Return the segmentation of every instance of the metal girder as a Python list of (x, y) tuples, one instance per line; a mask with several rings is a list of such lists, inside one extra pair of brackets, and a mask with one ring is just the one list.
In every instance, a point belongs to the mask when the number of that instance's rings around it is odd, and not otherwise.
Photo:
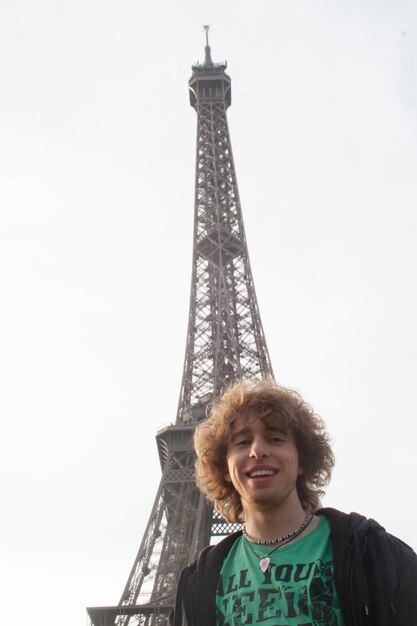
[(193, 66), (194, 73), (190, 82), (191, 96), (190, 100), (197, 113), (197, 148), (195, 194), (193, 265), (189, 318), (184, 369), (176, 423), (196, 423), (205, 417), (193, 415), (193, 408), (205, 397), (212, 400), (237, 378), (251, 378), (272, 377), (273, 373), (260, 317), (249, 260), (226, 113), (230, 100), (230, 78), (224, 73), (225, 65)]

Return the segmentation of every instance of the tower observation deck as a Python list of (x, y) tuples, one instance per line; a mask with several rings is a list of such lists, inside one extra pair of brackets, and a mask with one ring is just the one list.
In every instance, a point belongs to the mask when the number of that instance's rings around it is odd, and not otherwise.
[(227, 110), (231, 103), (231, 79), (226, 73), (226, 63), (213, 63), (206, 28), (205, 62), (192, 65), (192, 74), (189, 84), (190, 103), (197, 113), (197, 131), (193, 255), (190, 306), (183, 375), (175, 424), (158, 432), (156, 438), (162, 473), (160, 484), (142, 541), (118, 606), (87, 608), (92, 626), (165, 626), (175, 601), (176, 586), (180, 570), (197, 556), (200, 550), (211, 541), (212, 537), (225, 535), (236, 528), (216, 513), (195, 485), (192, 437), (196, 424), (206, 417), (207, 407), (235, 380), (274, 377), (261, 322), (249, 260), (227, 119)]

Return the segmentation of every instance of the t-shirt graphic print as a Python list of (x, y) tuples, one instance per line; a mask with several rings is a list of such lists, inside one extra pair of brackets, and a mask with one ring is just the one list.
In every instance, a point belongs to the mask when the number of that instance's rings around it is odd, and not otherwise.
[[(325, 517), (321, 515), (319, 525), (306, 536), (291, 544), (280, 548), (271, 553), (272, 549), (249, 543), (243, 536), (236, 540), (223, 564), (218, 582), (216, 594), (216, 612), (217, 626), (345, 626), (342, 616), (339, 599), (334, 586), (333, 552), (330, 540), (330, 525)], [(261, 557), (271, 552), (269, 566), (263, 574), (260, 568)]]

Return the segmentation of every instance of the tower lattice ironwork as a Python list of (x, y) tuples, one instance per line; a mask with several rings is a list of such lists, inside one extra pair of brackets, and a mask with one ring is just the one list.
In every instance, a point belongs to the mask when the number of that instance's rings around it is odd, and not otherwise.
[(213, 63), (206, 29), (205, 62), (192, 66), (192, 76), (189, 82), (190, 103), (197, 113), (197, 132), (194, 235), (191, 293), (185, 361), (176, 423), (158, 432), (156, 438), (162, 472), (161, 481), (143, 539), (118, 606), (89, 608), (88, 612), (93, 626), (165, 626), (174, 603), (178, 573), (215, 536), (224, 535), (235, 528), (220, 517), (199, 491), (194, 482), (194, 458), (192, 437), (196, 424), (205, 418), (207, 405), (237, 378), (264, 378), (273, 376), (270, 360), (260, 318), (249, 261), (226, 113), (231, 103), (231, 80), (225, 72), (227, 63)]

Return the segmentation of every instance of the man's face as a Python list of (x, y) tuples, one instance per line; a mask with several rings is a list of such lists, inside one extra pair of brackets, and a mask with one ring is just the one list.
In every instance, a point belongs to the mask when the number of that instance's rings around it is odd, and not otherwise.
[(259, 418), (238, 418), (232, 423), (230, 437), (227, 450), (227, 459), (228, 471), (225, 479), (232, 482), (241, 499), (245, 515), (255, 508), (264, 509), (280, 507), (289, 504), (300, 504), (296, 487), (297, 478), (303, 472), (299, 464), (299, 456), (292, 432), (280, 430), (279, 426), (264, 424)]

